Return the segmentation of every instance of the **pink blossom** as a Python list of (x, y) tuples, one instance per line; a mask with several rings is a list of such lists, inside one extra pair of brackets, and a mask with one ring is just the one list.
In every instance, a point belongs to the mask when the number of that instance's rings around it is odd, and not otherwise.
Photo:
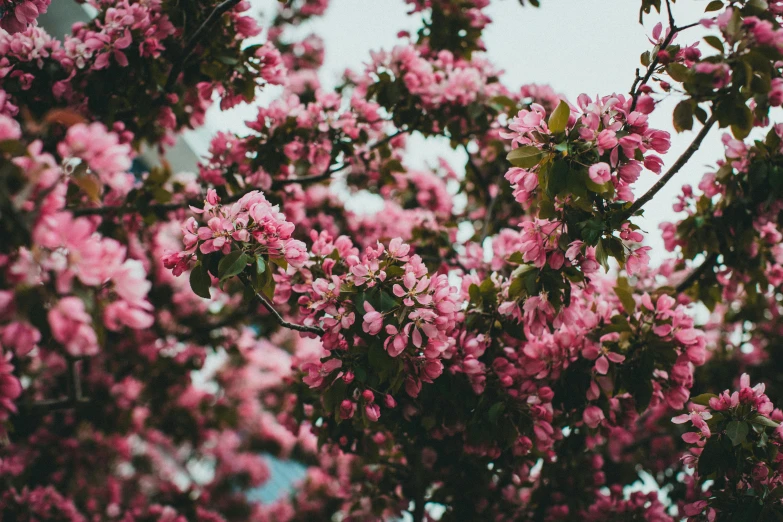
[(48, 319), (54, 339), (62, 344), (70, 355), (77, 357), (96, 355), (98, 352), (97, 337), (91, 325), (93, 321), (86, 311), (83, 301), (76, 297), (70, 296), (62, 299), (48, 312)]
[(597, 428), (599, 424), (605, 419), (603, 411), (599, 407), (595, 406), (588, 406), (583, 413), (583, 421), (591, 428)]
[(342, 367), (342, 361), (339, 359), (331, 359), (322, 364), (319, 362), (308, 362), (301, 366), (302, 371), (308, 372), (308, 375), (301, 379), (311, 388), (318, 388), (324, 383), (324, 379), (330, 375), (334, 371)]
[(379, 333), (383, 326), (383, 315), (375, 310), (369, 302), (365, 301), (363, 305), (365, 312), (362, 327), (364, 332), (370, 335), (375, 335)]
[(636, 275), (646, 268), (650, 260), (648, 252), (652, 249), (649, 247), (644, 247), (640, 247), (631, 252), (626, 261), (626, 270), (629, 275)]
[(591, 165), (588, 171), (590, 179), (595, 183), (600, 185), (608, 182), (611, 178), (611, 170), (608, 164), (602, 162)]

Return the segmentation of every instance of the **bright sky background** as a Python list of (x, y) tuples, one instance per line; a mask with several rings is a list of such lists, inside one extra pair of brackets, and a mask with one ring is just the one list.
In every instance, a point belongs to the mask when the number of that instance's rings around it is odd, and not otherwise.
[[(574, 102), (581, 92), (592, 96), (629, 92), (641, 54), (652, 47), (647, 38), (656, 22), (664, 19), (654, 13), (646, 17), (644, 27), (638, 23), (639, 0), (542, 0), (542, 8), (521, 7), (516, 0), (494, 0), (487, 11), (493, 22), (484, 33), (489, 58), (504, 71), (503, 82), (513, 90), (526, 83), (548, 84)], [(396, 33), (403, 28), (414, 32), (419, 26), (418, 20), (406, 15), (407, 7), (402, 0), (333, 0), (325, 16), (300, 28), (302, 36), (314, 32), (324, 38), (326, 51), (322, 80), (326, 86), (334, 85), (345, 68), (361, 69), (368, 60), (370, 50), (389, 49), (397, 43)], [(646, 218), (639, 220), (655, 253), (653, 260), (666, 256), (657, 226), (663, 221), (673, 220), (675, 215), (670, 207), (684, 182), (696, 185), (715, 160), (722, 157), (721, 131), (713, 130), (695, 157), (645, 208)], [(209, 132), (201, 132), (191, 140), (200, 154), (206, 150), (206, 139), (217, 129), (243, 131), (243, 121), (256, 115), (254, 108), (245, 106), (225, 112), (212, 110), (208, 119)], [(443, 140), (437, 143), (414, 138), (410, 143), (409, 166), (434, 165), (439, 155), (447, 158), (456, 168), (465, 164), (464, 153), (452, 151)], [(665, 100), (651, 117), (651, 126), (673, 132), (673, 147), (663, 159), (670, 165), (688, 145), (694, 133), (674, 134), (671, 125), (671, 114), (677, 99)], [(675, 20), (682, 26), (702, 19), (707, 0), (680, 0), (674, 6)], [(658, 177), (645, 170), (636, 187), (636, 194), (641, 195)], [(681, 33), (676, 42), (692, 43), (704, 32), (700, 26)], [(271, 13), (278, 0), (252, 0), (254, 11)], [(269, 88), (262, 96), (261, 103), (268, 102), (277, 92)], [(707, 54), (713, 50), (702, 41), (700, 48)]]

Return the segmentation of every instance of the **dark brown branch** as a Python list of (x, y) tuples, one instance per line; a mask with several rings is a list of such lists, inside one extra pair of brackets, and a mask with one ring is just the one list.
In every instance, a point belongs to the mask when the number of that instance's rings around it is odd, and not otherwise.
[(165, 91), (169, 92), (174, 85), (185, 64), (192, 54), (198, 44), (211, 28), (220, 18), (220, 17), (238, 4), (241, 0), (225, 0), (216, 6), (204, 22), (188, 40), (180, 55), (180, 59), (173, 63), (172, 68), (167, 79), (165, 86)]
[[(274, 307), (270, 301), (260, 292), (253, 291), (256, 300), (274, 316), (276, 320), (282, 327), (301, 332), (314, 333), (312, 334), (323, 335), (324, 331), (320, 327), (303, 325), (286, 321), (278, 311)], [(245, 286), (252, 289), (252, 285), (246, 275), (240, 273), (239, 277)]]
[(424, 485), (422, 454), (421, 450), (414, 450), (413, 455), (408, 457), (409, 459), (408, 465), (412, 468), (412, 472), (408, 486), (412, 494), (414, 505), (414, 509), (410, 512), (414, 522), (426, 522), (426, 511), (425, 507), (426, 503), (425, 497), (426, 489)]
[(665, 4), (670, 27), (671, 27), (673, 30), (676, 26), (671, 7), (671, 1), (669, 0), (665, 0)]
[(714, 113), (706, 122), (693, 141), (667, 172), (643, 195), (633, 203), (631, 207), (622, 214), (622, 220), (626, 220), (640, 210), (642, 206), (651, 200), (666, 184), (690, 159), (699, 148), (705, 138), (716, 121)]
[(719, 254), (716, 253), (712, 253), (702, 262), (700, 266), (694, 269), (682, 282), (677, 285), (676, 290), (677, 293), (682, 293), (698, 281), (699, 281), (706, 271), (712, 268), (718, 260)]

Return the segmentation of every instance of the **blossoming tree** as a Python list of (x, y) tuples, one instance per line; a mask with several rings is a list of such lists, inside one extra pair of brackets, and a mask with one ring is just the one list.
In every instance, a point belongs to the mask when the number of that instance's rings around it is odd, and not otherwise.
[[(783, 413), (772, 404), (783, 399), (783, 365), (776, 347), (783, 338), (783, 128), (770, 110), (783, 104), (783, 0), (712, 0), (702, 20), (675, 20), (668, 1), (641, 0), (640, 17), (659, 10), (669, 22), (655, 27), (629, 91), (567, 100), (545, 85), (508, 86), (482, 51), (488, 0), (406, 0), (423, 25), (416, 35), (401, 32), (399, 46), (371, 53), (364, 69), (347, 71), (336, 90), (320, 86), (323, 43), (316, 35), (294, 40), (291, 29), (326, 11), (326, 0), (285, 1), (262, 30), (241, 0), (89, 0), (98, 15), (59, 41), (35, 24), (49, 0), (0, 0), (0, 516), (1, 520), (234, 521), (390, 520), (513, 521), (582, 520), (780, 520), (783, 516)], [(164, 153), (181, 131), (200, 127), (212, 102), (225, 109), (250, 101), (267, 84), (281, 85), (282, 95), (259, 109), (242, 134), (217, 133), (197, 173), (173, 172), (165, 160), (141, 174), (129, 173), (142, 145)], [(684, 186), (674, 205), (681, 220), (662, 225), (667, 260), (653, 267), (637, 220), (662, 187), (676, 180), (709, 132), (722, 132), (726, 153), (696, 187)], [(292, 493), (269, 505), (250, 500), (245, 492), (270, 478), (264, 455), (302, 462), (308, 471)], [(406, 138), (446, 137), (468, 162), (417, 171), (406, 163)], [(671, 128), (691, 143), (679, 157), (667, 158), (671, 133), (647, 123), (663, 96), (677, 97)], [(384, 201), (376, 214), (356, 214), (344, 205), (353, 195), (370, 193)], [(658, 180), (647, 192), (634, 189), (640, 178)], [(657, 487), (645, 494), (637, 487), (642, 476)], [(688, 37), (699, 24), (709, 36)]]

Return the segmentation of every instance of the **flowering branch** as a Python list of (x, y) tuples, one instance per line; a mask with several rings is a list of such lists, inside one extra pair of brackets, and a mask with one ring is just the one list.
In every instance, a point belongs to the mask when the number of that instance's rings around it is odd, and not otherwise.
[(650, 201), (667, 183), (690, 159), (698, 149), (717, 119), (714, 113), (705, 123), (703, 127), (689, 146), (666, 173), (643, 195), (634, 202), (622, 215), (622, 220), (627, 219), (641, 209), (643, 205)]
[[(276, 310), (271, 302), (260, 292), (253, 291), (254, 295), (261, 305), (271, 313), (282, 327), (301, 332), (312, 333), (318, 335), (323, 335), (324, 331), (320, 327), (303, 325), (286, 321), (280, 313)], [(245, 274), (240, 274), (239, 277), (243, 284), (248, 288), (252, 289), (252, 285)]]
[[(651, 59), (645, 74), (642, 78), (637, 69), (635, 78), (630, 91), (632, 98), (632, 103), (629, 112), (633, 112), (637, 106), (638, 100), (640, 94), (639, 89), (647, 83), (654, 73), (659, 63), (659, 57), (657, 52)], [(697, 22), (680, 27), (676, 26), (669, 1), (667, 0), (666, 4), (670, 30), (658, 48), (659, 51), (664, 50), (671, 44), (677, 33), (700, 24)]]

